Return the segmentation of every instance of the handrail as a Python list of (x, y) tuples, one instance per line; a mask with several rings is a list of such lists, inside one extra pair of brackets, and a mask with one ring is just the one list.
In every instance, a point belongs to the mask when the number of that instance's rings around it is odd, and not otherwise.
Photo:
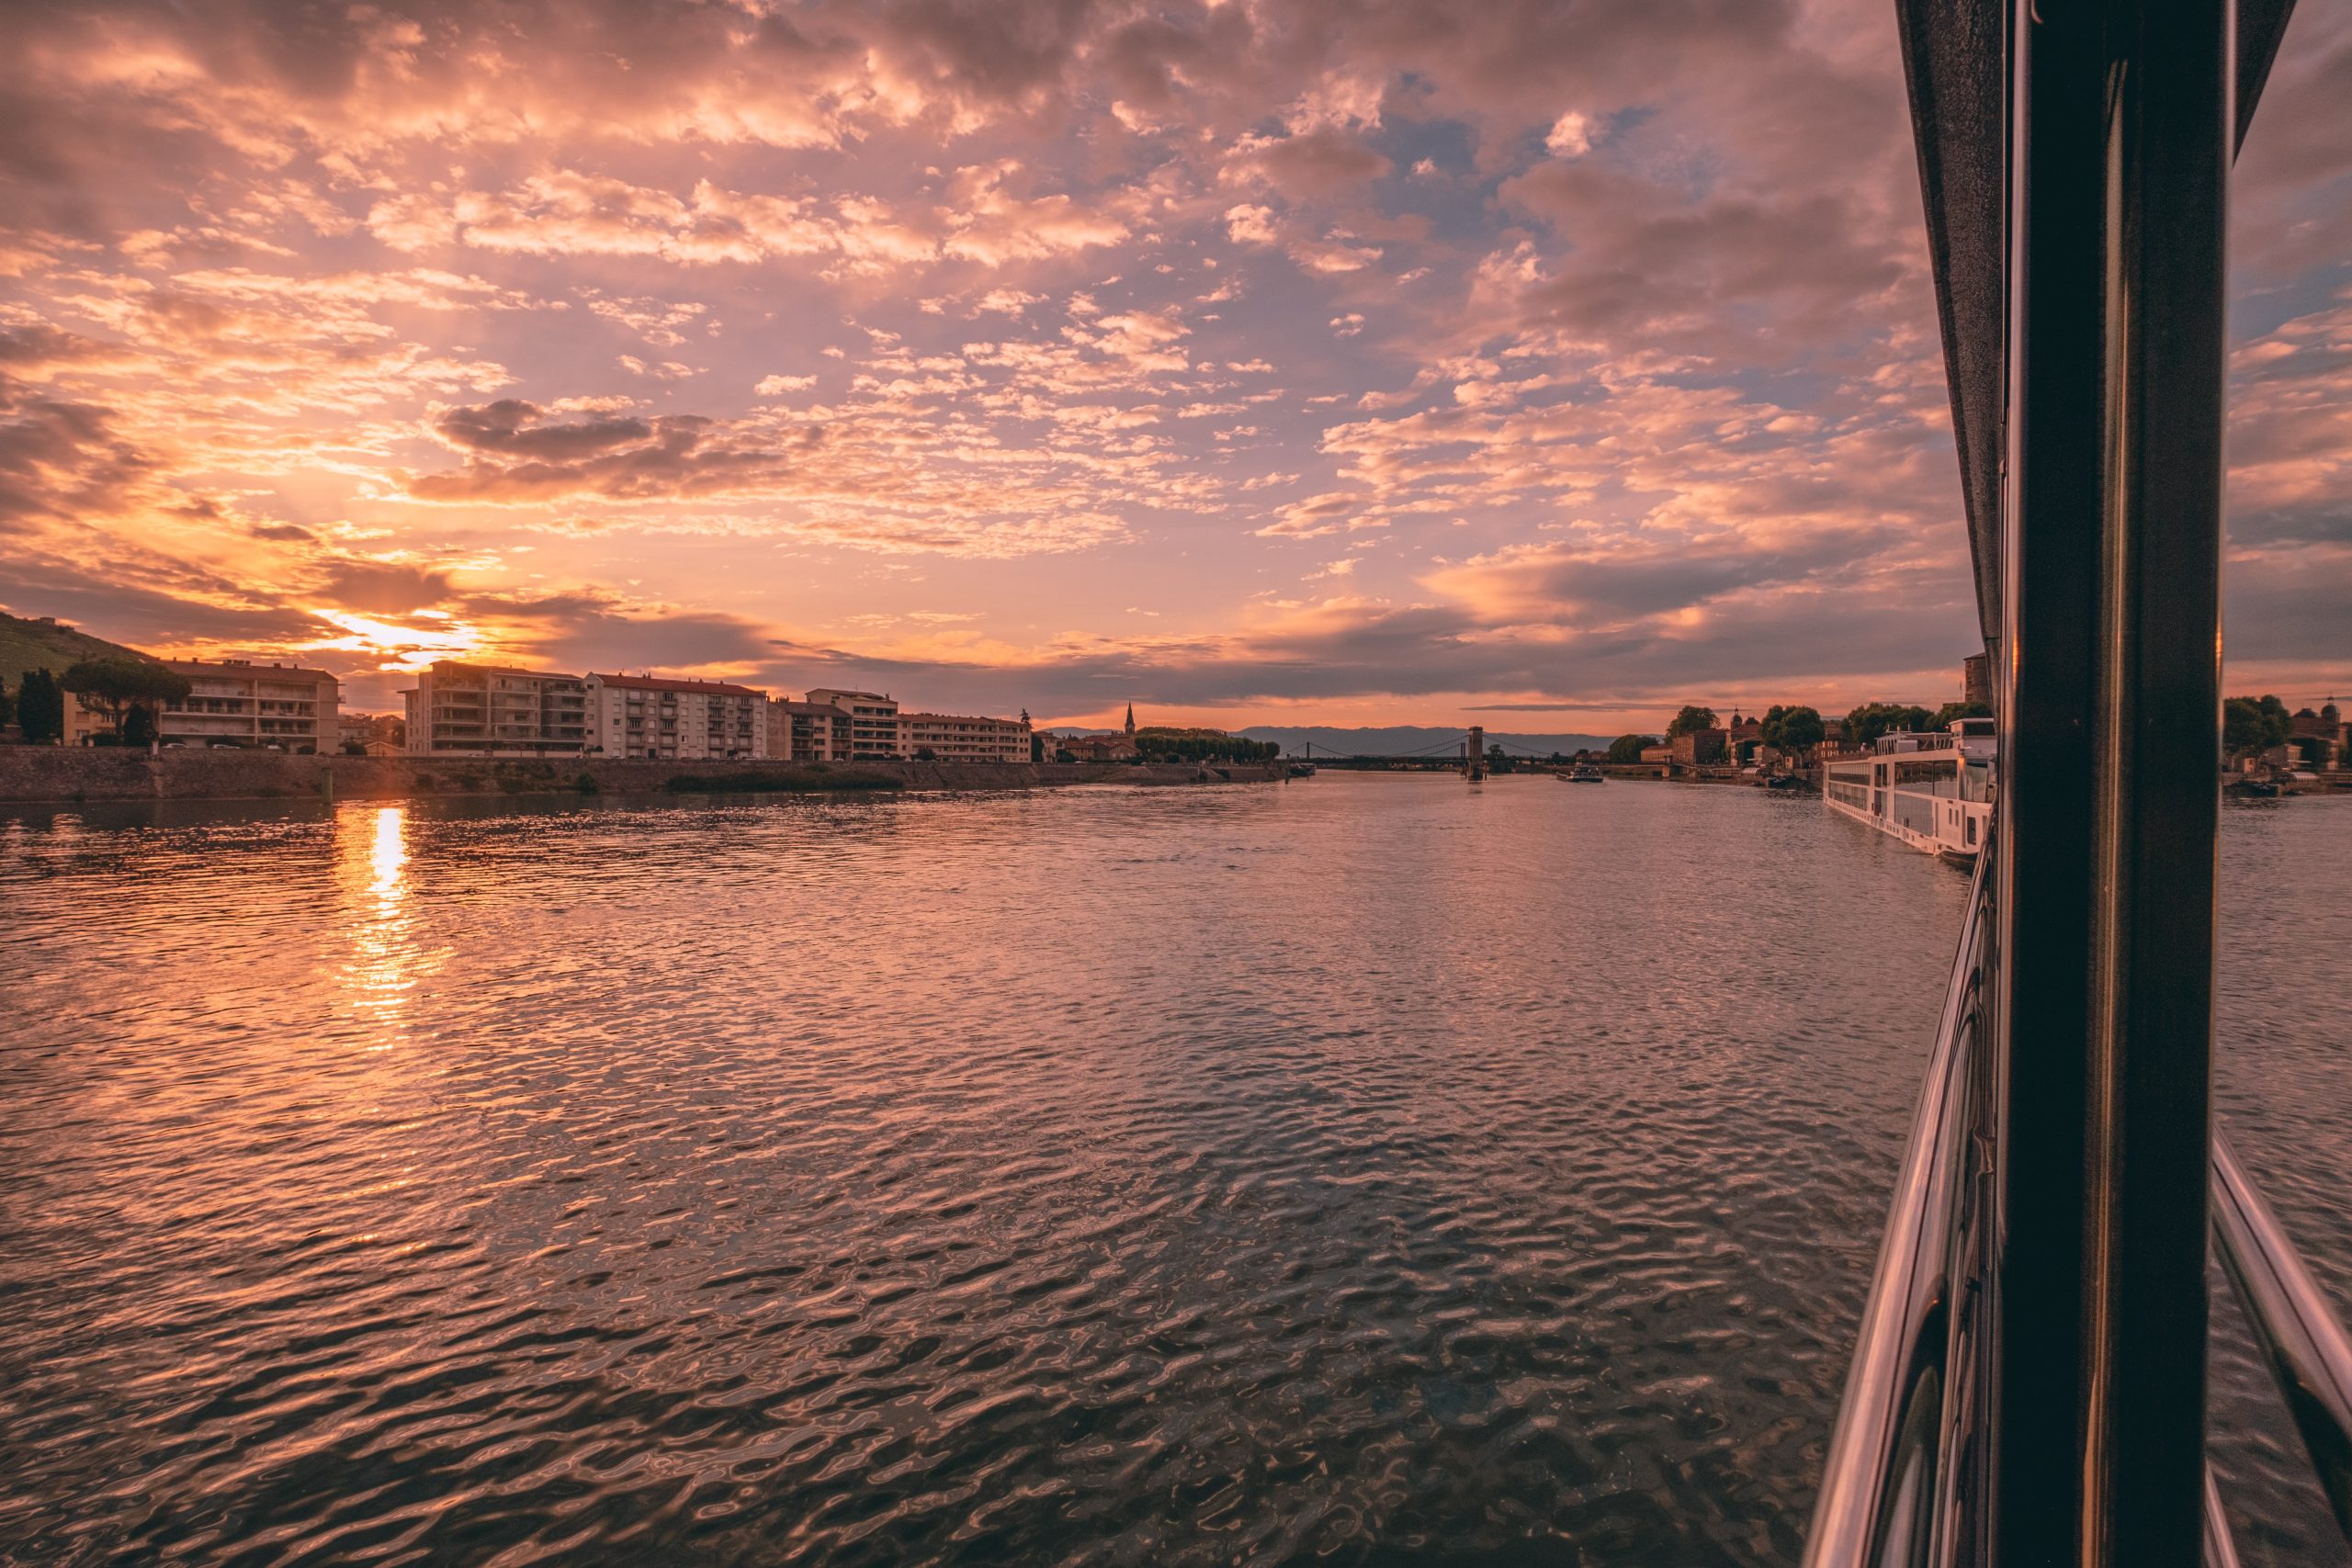
[[(1975, 1294), (1977, 1262), (1966, 1242), (1964, 1147), (1984, 1108), (1970, 1098), (1979, 1055), (1976, 1006), (1987, 926), (1986, 855), (1982, 857), (1878, 1258), (1804, 1553), (1804, 1568), (1846, 1568), (1948, 1560), (1953, 1541), (1943, 1534), (1957, 1455), (1946, 1428), (1947, 1376), (1967, 1382), (1966, 1356), (1954, 1349), (1955, 1312)], [(2218, 1128), (2211, 1142), (2211, 1216), (2216, 1248), (2347, 1541), (2352, 1541), (2352, 1338)], [(2211, 1469), (2203, 1477), (2203, 1557), (2209, 1568), (2234, 1568), (2237, 1561)]]
[[(1934, 1438), (1939, 1421), (1919, 1421), (1916, 1404), (1930, 1372), (1940, 1376), (1944, 1364), (1942, 1336), (1949, 1331), (1950, 1264), (1957, 1214), (1954, 1167), (1965, 1123), (1985, 909), (1988, 855), (1981, 855), (1939, 1024), (1894, 1193), (1803, 1560), (1807, 1568), (1846, 1568), (1879, 1562), (1889, 1537), (1909, 1534), (1934, 1506), (1936, 1467), (1932, 1460), (1925, 1475), (1904, 1462), (1905, 1447)], [(1897, 1502), (1907, 1504), (1907, 1519), (1890, 1517)]]
[(2268, 1206), (2239, 1165), (2224, 1136), (2216, 1128), (2211, 1141), (2211, 1222), (2221, 1258), (2295, 1423), (2342, 1531), (2352, 1541), (2352, 1341)]
[(2204, 1470), (2202, 1486), (2202, 1562), (2205, 1568), (2242, 1568), (2229, 1529), (2216, 1479), (2209, 1461)]

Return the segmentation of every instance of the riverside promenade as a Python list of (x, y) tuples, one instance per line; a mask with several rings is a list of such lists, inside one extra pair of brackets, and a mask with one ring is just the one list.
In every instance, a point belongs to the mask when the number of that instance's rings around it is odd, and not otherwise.
[(1283, 777), (1283, 764), (1038, 764), (902, 761), (820, 762), (654, 761), (571, 757), (542, 760), (306, 755), (254, 750), (166, 750), (154, 754), (107, 749), (0, 746), (0, 801), (51, 803), (107, 800), (329, 798), (398, 799), (470, 795), (628, 794), (1031, 789), (1086, 784), (1155, 785), (1270, 782)]

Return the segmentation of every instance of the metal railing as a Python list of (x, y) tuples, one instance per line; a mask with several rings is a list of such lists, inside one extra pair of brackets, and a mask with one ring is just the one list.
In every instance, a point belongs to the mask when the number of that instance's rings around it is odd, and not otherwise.
[(2211, 1217), (2217, 1249), (2267, 1363), (2297, 1427), (2340, 1529), (2352, 1541), (2352, 1341), (2276, 1218), (2217, 1129), (2212, 1142)]
[[(1986, 1312), (1993, 1269), (1985, 1216), (1991, 1136), (1991, 1068), (1980, 1020), (1990, 918), (1987, 854), (1983, 854), (1862, 1319), (1804, 1560), (1807, 1568), (1941, 1568), (1990, 1562), (1978, 1506), (1985, 1463)], [(2218, 1129), (2211, 1142), (2210, 1210), (2215, 1247), (2346, 1540), (2352, 1542), (2352, 1339)], [(2237, 1568), (2216, 1478), (2203, 1475), (2203, 1559), (2208, 1568)]]
[(1957, 1462), (1973, 1439), (1982, 1286), (1982, 1125), (1986, 1076), (1979, 1031), (1987, 919), (1988, 855), (1980, 856), (1967, 915), (1835, 1430), (1804, 1560), (1809, 1568), (1950, 1562), (1965, 1467)]

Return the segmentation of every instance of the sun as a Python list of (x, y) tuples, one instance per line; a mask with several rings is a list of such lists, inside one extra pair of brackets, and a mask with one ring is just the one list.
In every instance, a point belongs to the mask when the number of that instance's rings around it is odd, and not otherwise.
[(482, 649), (486, 641), (481, 630), (442, 612), (421, 611), (404, 623), (356, 614), (340, 608), (318, 606), (311, 613), (345, 631), (342, 637), (323, 638), (306, 645), (307, 651), (352, 653), (382, 660), (376, 668), (387, 672), (413, 673), (424, 670), (436, 660), (470, 657)]

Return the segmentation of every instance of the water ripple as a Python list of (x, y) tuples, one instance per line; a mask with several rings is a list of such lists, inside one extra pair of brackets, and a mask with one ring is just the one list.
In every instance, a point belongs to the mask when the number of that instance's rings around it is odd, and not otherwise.
[[(1041, 1563), (1351, 1562), (1786, 1563), (1803, 1529), (1965, 889), (1947, 870), (1803, 805), (1745, 792), (1327, 777), (1290, 787), (875, 801), (79, 808), (0, 821), (11, 1016), (0, 1071), (0, 1559), (10, 1562)], [(2340, 1055), (2301, 1044), (2324, 1108), (2281, 1106), (2224, 1070), (2224, 1099), (2257, 1163), (2352, 1100)], [(2331, 1249), (2330, 1283), (2352, 1285), (2339, 1161), (2266, 1168), (2287, 1213)], [(2328, 802), (2233, 827), (2233, 858), (2310, 867)], [(2342, 918), (2273, 910), (2275, 947), (2327, 946), (2344, 993)], [(2233, 1006), (2277, 1038), (2309, 1042), (2312, 1026), (2254, 980)], [(2231, 1456), (2234, 1480), (2285, 1485), (2274, 1428)], [(2225, 1357), (2216, 1398), (2257, 1400)]]

